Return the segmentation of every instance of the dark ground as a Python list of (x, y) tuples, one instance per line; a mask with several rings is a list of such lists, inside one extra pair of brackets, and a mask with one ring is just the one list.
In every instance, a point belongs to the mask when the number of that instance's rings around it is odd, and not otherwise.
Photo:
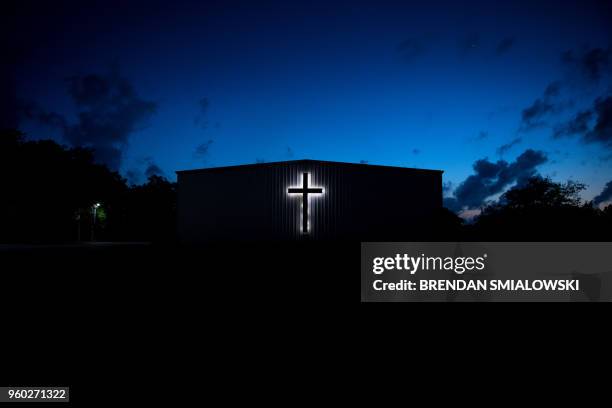
[[(546, 344), (546, 355), (553, 356), (556, 348), (570, 349), (576, 345), (566, 334), (596, 333), (601, 324), (596, 322), (595, 307), (579, 306), (571, 314), (568, 305), (558, 307), (497, 306), (390, 304), (360, 304), (359, 243), (244, 243), (191, 249), (143, 244), (90, 244), (78, 245), (1, 247), (4, 356), (1, 370), (13, 385), (70, 385), (72, 406), (113, 406), (120, 399), (132, 402), (170, 402), (203, 401), (202, 391), (214, 381), (228, 401), (245, 392), (249, 398), (260, 398), (279, 389), (309, 396), (313, 386), (296, 380), (293, 373), (315, 375), (318, 386), (338, 387), (337, 381), (362, 381), (371, 386), (371, 376), (386, 365), (410, 367), (425, 356), (429, 370), (467, 362), (450, 362), (475, 345), (487, 355), (483, 347), (495, 344), (504, 359), (520, 345), (530, 344), (531, 352)], [(265, 387), (254, 386), (268, 374), (277, 378)], [(563, 333), (551, 343), (538, 333)], [(237, 390), (238, 378), (244, 381)]]
[[(108, 400), (98, 394), (96, 386), (110, 386), (109, 377), (115, 384), (188, 383), (195, 378), (183, 371), (185, 364), (198, 371), (210, 369), (211, 360), (220, 357), (229, 361), (248, 352), (254, 360), (265, 359), (265, 347), (278, 342), (279, 349), (297, 347), (302, 340), (309, 345), (301, 358), (307, 359), (310, 348), (339, 341), (337, 335), (348, 336), (360, 332), (350, 311), (359, 305), (359, 244), (313, 244), (261, 243), (217, 245), (188, 249), (169, 245), (96, 243), (87, 244), (0, 246), (4, 278), (2, 304), (6, 323), (11, 327), (4, 336), (10, 345), (11, 377), (13, 384), (71, 384), (73, 401)], [(230, 354), (224, 355), (220, 347), (230, 346)], [(124, 388), (124, 396), (139, 400)]]

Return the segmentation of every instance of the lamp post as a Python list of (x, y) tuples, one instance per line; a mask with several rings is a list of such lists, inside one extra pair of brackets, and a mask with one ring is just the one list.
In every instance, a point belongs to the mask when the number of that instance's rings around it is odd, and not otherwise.
[(95, 228), (96, 224), (97, 210), (100, 206), (102, 204), (98, 203), (96, 203), (92, 206), (93, 216), (92, 226), (91, 233), (91, 240), (92, 242), (95, 241)]

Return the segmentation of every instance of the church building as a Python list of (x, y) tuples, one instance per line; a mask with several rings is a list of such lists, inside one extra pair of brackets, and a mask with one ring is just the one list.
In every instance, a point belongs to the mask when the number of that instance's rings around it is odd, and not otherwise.
[(178, 236), (181, 243), (192, 244), (221, 241), (280, 240), (327, 240), (380, 241), (402, 240), (426, 229), (436, 213), (442, 206), (442, 171), (363, 164), (310, 160), (297, 160), (178, 171)]

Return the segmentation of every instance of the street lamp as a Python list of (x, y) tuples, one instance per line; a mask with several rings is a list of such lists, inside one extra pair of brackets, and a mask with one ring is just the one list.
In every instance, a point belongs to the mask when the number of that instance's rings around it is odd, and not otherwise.
[(95, 229), (97, 213), (97, 209), (102, 205), (100, 203), (96, 203), (92, 205), (93, 217), (91, 233), (91, 241), (93, 242), (95, 239)]

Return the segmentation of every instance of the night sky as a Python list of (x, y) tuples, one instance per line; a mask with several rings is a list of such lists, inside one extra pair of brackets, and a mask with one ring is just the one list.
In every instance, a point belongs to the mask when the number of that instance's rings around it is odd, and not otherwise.
[(443, 170), (448, 206), (456, 210), (476, 207), (536, 173), (557, 181), (576, 180), (589, 184), (583, 198), (603, 202), (612, 197), (612, 163), (612, 15), (609, 1), (494, 2), (490, 1), (302, 2), (290, 1), (101, 2), (94, 7), (85, 2), (20, 2), (3, 26), (4, 51), (2, 104), (15, 109), (5, 109), (3, 121), (21, 129), (30, 139), (52, 138), (66, 145), (94, 147), (97, 159), (122, 173), (131, 183), (141, 183), (152, 173), (175, 179), (174, 170), (304, 158), (426, 168)]

